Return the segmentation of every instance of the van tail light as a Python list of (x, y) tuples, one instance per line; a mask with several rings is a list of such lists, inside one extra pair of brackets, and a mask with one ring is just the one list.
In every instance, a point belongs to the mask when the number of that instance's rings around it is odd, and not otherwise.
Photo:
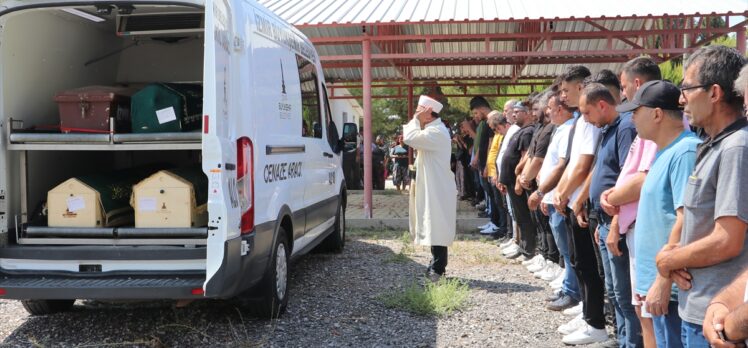
[(248, 137), (242, 137), (237, 140), (237, 184), (240, 208), (241, 210), (241, 233), (246, 234), (250, 232), (254, 229), (254, 176), (253, 145), (251, 141)]

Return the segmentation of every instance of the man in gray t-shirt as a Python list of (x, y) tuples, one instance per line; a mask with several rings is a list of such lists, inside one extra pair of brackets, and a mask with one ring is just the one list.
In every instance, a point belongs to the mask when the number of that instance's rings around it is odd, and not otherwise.
[(742, 101), (733, 91), (733, 82), (746, 60), (736, 50), (718, 46), (711, 46), (698, 49), (687, 61), (680, 102), (686, 106), (684, 111), (692, 125), (703, 129), (708, 138), (698, 147), (695, 168), (688, 180), (683, 199), (684, 207), (684, 221), (679, 245), (666, 245), (657, 256), (657, 267), (661, 275), (675, 280), (683, 291), (679, 291), (679, 314), (683, 321), (681, 335), (685, 347), (705, 347), (709, 345), (703, 335), (702, 325), (709, 302), (720, 289), (730, 283), (748, 263), (748, 240), (745, 235), (748, 224), (748, 176), (744, 175), (748, 170), (748, 121), (741, 115)]

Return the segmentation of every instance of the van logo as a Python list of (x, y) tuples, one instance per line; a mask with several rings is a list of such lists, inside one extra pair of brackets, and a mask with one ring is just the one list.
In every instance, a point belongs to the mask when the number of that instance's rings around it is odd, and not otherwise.
[(281, 81), (281, 99), (278, 104), (279, 116), (282, 119), (291, 119), (292, 104), (288, 103), (288, 98), (286, 90), (285, 80), (284, 78), (282, 60), (280, 62), (282, 83)]
[(286, 91), (285, 81), (284, 77), (283, 70), (282, 60), (280, 60), (281, 73), (282, 83), (282, 94), (286, 95), (287, 94)]

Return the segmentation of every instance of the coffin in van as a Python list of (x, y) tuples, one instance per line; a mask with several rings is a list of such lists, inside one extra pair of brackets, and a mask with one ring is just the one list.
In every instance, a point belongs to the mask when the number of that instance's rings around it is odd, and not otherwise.
[(101, 86), (90, 86), (61, 92), (53, 98), (58, 104), (61, 132), (77, 132), (106, 133), (110, 132), (110, 120), (114, 118), (114, 132), (131, 132), (130, 106), (132, 90), (125, 88)]
[(131, 225), (133, 221), (133, 212), (129, 202), (133, 185), (155, 171), (149, 168), (139, 168), (115, 172), (83, 176), (68, 179), (48, 192), (47, 200), (48, 204), (48, 227), (106, 227)]
[(159, 171), (134, 186), (131, 201), (131, 205), (135, 211), (135, 228), (177, 228), (206, 226), (208, 218), (207, 205), (207, 198), (208, 180), (200, 167), (187, 167)]
[(202, 86), (198, 84), (179, 84), (155, 83), (147, 86), (135, 94), (132, 99), (132, 128), (134, 133), (178, 132), (193, 131), (201, 128), (202, 116)]

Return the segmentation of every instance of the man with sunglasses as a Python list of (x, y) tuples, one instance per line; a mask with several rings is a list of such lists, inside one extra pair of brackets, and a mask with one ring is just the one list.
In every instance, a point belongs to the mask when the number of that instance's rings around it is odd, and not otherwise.
[(695, 167), (687, 182), (683, 199), (683, 227), (679, 244), (668, 244), (657, 254), (656, 263), (660, 275), (675, 280), (683, 291), (679, 292), (679, 313), (682, 320), (681, 336), (684, 347), (709, 347), (702, 330), (713, 330), (710, 324), (711, 318), (705, 318), (711, 299), (737, 276), (748, 262), (746, 231), (748, 224), (748, 178), (745, 174), (748, 169), (748, 122), (742, 114), (742, 99), (734, 91), (734, 82), (739, 72), (746, 62), (746, 58), (733, 49), (720, 46), (706, 46), (696, 51), (685, 63), (685, 72), (680, 101), (691, 124), (702, 129), (707, 138), (697, 149)]

